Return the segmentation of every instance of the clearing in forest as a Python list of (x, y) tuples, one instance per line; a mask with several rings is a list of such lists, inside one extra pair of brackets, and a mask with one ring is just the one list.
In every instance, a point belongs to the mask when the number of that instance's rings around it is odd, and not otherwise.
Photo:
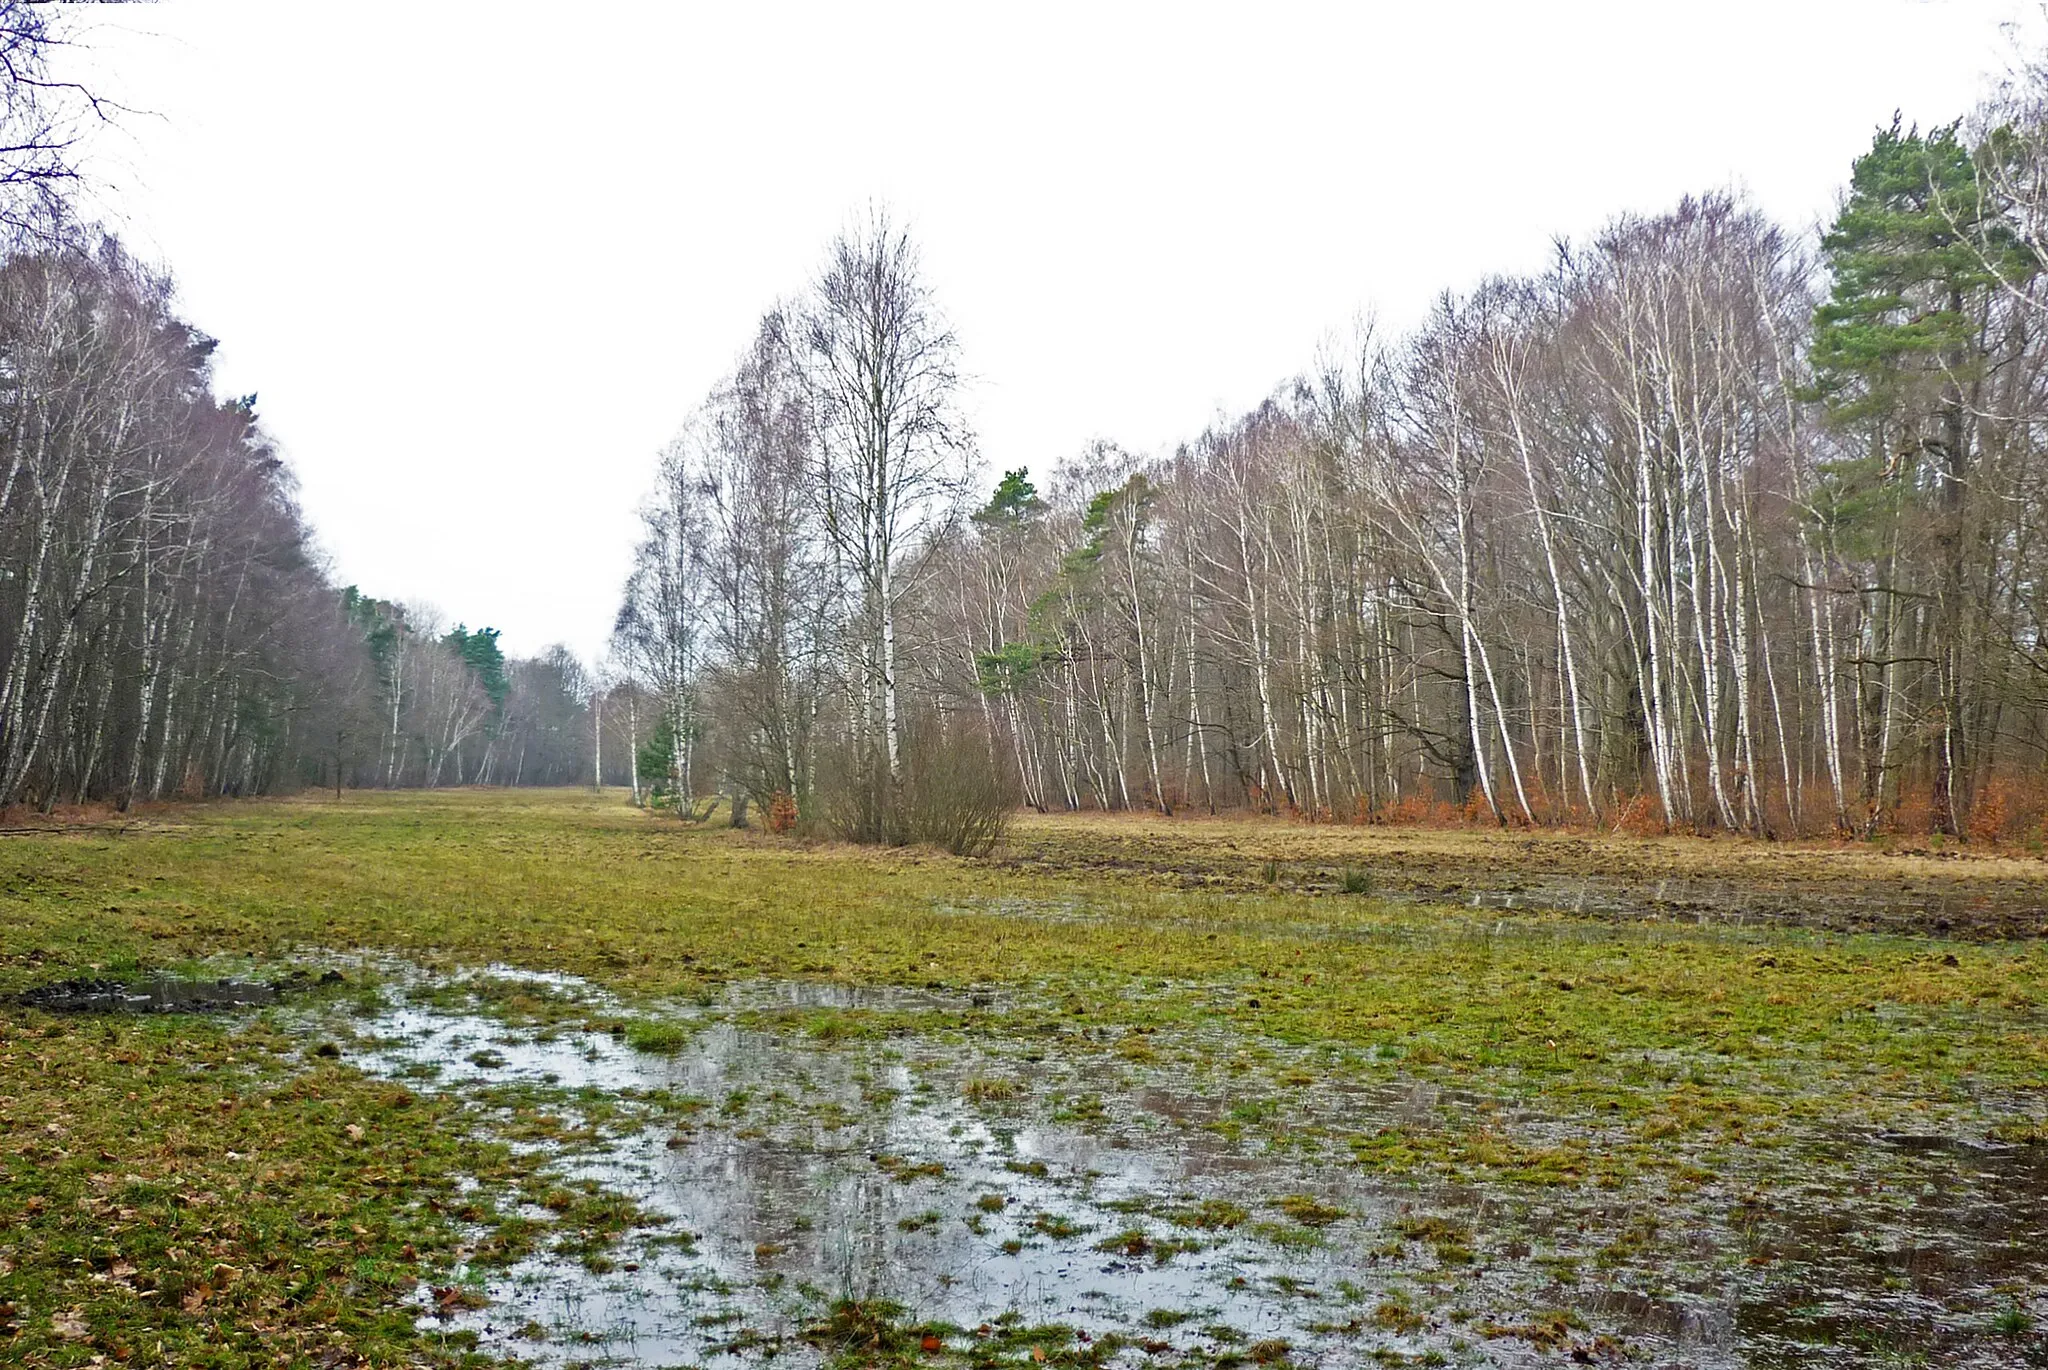
[(0, 1345), (20, 1364), (462, 1363), (477, 1356), (538, 1364), (1365, 1365), (2036, 1363), (2048, 1304), (2048, 986), (2042, 868), (2035, 861), (1720, 842), (1334, 829), (1246, 821), (1026, 818), (988, 861), (808, 845), (639, 814), (613, 794), (455, 791), (169, 808), (122, 826), (0, 838)]

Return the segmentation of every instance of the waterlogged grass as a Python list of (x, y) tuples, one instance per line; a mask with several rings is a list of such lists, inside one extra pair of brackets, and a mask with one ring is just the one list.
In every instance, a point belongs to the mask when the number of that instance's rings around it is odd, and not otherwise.
[[(460, 1288), (422, 1289), (476, 1230), (495, 1225), (532, 1180), (536, 1162), (474, 1136), (453, 1105), (300, 1053), (300, 1043), (261, 1027), (182, 1019), (83, 1019), (12, 1015), (0, 1021), (0, 1358), (22, 1365), (101, 1363), (242, 1365), (288, 1358), (302, 1363), (462, 1359), (462, 1347), (419, 1334), (412, 1300), (460, 1302)], [(501, 1257), (514, 1258), (531, 1235), (510, 1224), (496, 1228)]]
[[(1032, 1105), (1033, 1052), (1099, 1056), (1108, 1071), (1191, 1069), (1227, 1082), (1227, 1104), (1193, 1122), (1234, 1143), (1326, 1147), (1374, 1176), (1471, 1178), (1525, 1189), (1699, 1186), (1752, 1170), (1791, 1137), (1853, 1127), (2036, 1143), (2048, 1114), (2048, 956), (2039, 945), (1486, 911), (1379, 900), (1373, 844), (1406, 839), (1255, 824), (1028, 821), (996, 862), (806, 846), (638, 815), (610, 795), (461, 793), (329, 797), (166, 811), (125, 831), (0, 838), (0, 993), (70, 976), (368, 951), (444, 969), (490, 965), (582, 976), (616, 995), (620, 1013), (600, 1023), (580, 998), (516, 976), (415, 990), (481, 1004), (507, 1024), (600, 1028), (647, 1052), (681, 1052), (698, 1027), (684, 1012), (758, 979), (930, 992), (937, 1005), (858, 1000), (743, 1006), (734, 1020), (828, 1047), (924, 1038), (971, 1051), (999, 1034), (1010, 1055), (955, 1087), (966, 1104), (996, 1116)], [(85, 1019), (0, 1007), (0, 1359), (30, 1364), (461, 1360), (468, 1346), (417, 1324), (420, 1308), (468, 1298), (447, 1272), (547, 1246), (593, 1264), (637, 1217), (600, 1191), (551, 1179), (527, 1143), (578, 1146), (613, 1124), (606, 1099), (416, 1092), (355, 1072), (349, 1044), (292, 1038), (280, 1017)], [(1347, 1212), (1321, 1195), (1291, 1194), (1264, 1208), (1214, 1200), (1092, 1235), (1058, 1211), (1030, 1214), (1030, 1229), (1153, 1262), (1201, 1249), (1197, 1234), (1247, 1230), (1283, 1248), (1314, 1249)], [(923, 1327), (877, 1302), (844, 1304), (808, 1338), (834, 1361), (918, 1356), (1100, 1364), (1105, 1354), (1054, 1329)], [(1720, 878), (1764, 879), (1780, 868), (1826, 899), (1828, 852), (1667, 841), (1589, 846), (1601, 866), (1660, 871), (1706, 862)], [(1457, 834), (1409, 841), (1421, 857), (1550, 866), (1567, 859), (1552, 840)], [(1358, 1124), (1316, 1103), (1337, 1088), (1440, 1091), (1446, 1104)], [(1417, 1215), (1393, 1245), (1452, 1268), (1474, 1262), (1476, 1235), (1457, 1221)], [(1969, 880), (1932, 858), (1845, 853), (1848, 879)], [(638, 1100), (627, 1111), (737, 1119), (763, 1103), (735, 1093), (721, 1100)], [(1064, 1126), (1110, 1127), (1105, 1094), (1077, 1089), (1039, 1101)], [(1561, 1345), (1563, 1322), (1488, 1324), (1479, 1336)], [(1653, 1259), (1657, 1234), (1647, 1229), (1618, 1238), (1614, 1261)], [(2042, 878), (2028, 863), (2004, 859), (1989, 876), (2002, 888)], [(1419, 1315), (1391, 1300), (1360, 1316), (1397, 1331)], [(912, 1185), (920, 1165), (880, 1155), (881, 1173)], [(1288, 1353), (1264, 1342), (1229, 1354), (1270, 1364)]]
[[(2037, 1079), (2047, 1054), (2043, 955), (2030, 944), (1950, 945), (1908, 938), (1845, 938), (1754, 928), (1731, 930), (1419, 908), (1300, 894), (1200, 895), (1090, 874), (1040, 875), (923, 854), (802, 848), (716, 829), (691, 831), (582, 794), (468, 792), (235, 805), (175, 812), (176, 830), (0, 841), (0, 888), (11, 892), (0, 944), (0, 985), (243, 951), (274, 958), (305, 948), (379, 948), (421, 959), (569, 971), (631, 994), (687, 994), (734, 979), (813, 977), (856, 984), (1053, 986), (1042, 1007), (1133, 1029), (1215, 1019), (1274, 1041), (1365, 1046), (1412, 1071), (1505, 1069), (1594, 1103), (1642, 1101), (1642, 1051), (1680, 1050), (1755, 1062), (1789, 1053), (1918, 1095), (1969, 1073), (1990, 1084)], [(818, 1018), (818, 1033), (854, 1031), (847, 1019)], [(1068, 826), (1051, 825), (1045, 842), (1056, 848)]]
[(636, 1021), (625, 1031), (625, 1041), (635, 1050), (664, 1055), (672, 1055), (680, 1051), (689, 1043), (691, 1033), (683, 1024), (658, 1021)]
[[(177, 831), (7, 840), (0, 848), (0, 887), (15, 891), (0, 938), (0, 986), (241, 951), (272, 959), (305, 948), (378, 948), (422, 959), (566, 970), (633, 995), (701, 995), (732, 979), (812, 977), (858, 984), (1051, 986), (1032, 1006), (1048, 1015), (1133, 1033), (1219, 1022), (1252, 1039), (1346, 1051), (1346, 1070), (1450, 1079), (1484, 1071), (1496, 1091), (1540, 1095), (1553, 1110), (1628, 1115), (1645, 1145), (1708, 1128), (1734, 1134), (1810, 1106), (1850, 1106), (1896, 1124), (1967, 1101), (1974, 1086), (2024, 1091), (2048, 1068), (2043, 953), (2029, 943), (1972, 945), (1427, 909), (1298, 894), (1204, 895), (1100, 878), (1021, 873), (927, 855), (802, 848), (718, 830), (689, 831), (580, 794), (462, 794), (243, 805), (178, 812)], [(1442, 1142), (1394, 1135), (1358, 1139), (1363, 1161), (1391, 1168), (1437, 1159)], [(893, 1028), (885, 1013), (806, 1012), (804, 1030), (825, 1041)], [(680, 1047), (681, 1028), (645, 1022), (633, 1034)], [(1042, 828), (1049, 852), (1073, 835), (1071, 820)], [(1494, 1162), (1534, 1169), (1557, 1159), (1501, 1153)]]
[(805, 1330), (803, 1340), (824, 1353), (826, 1364), (836, 1370), (850, 1370), (893, 1362), (1022, 1369), (1046, 1365), (1089, 1370), (1113, 1362), (1126, 1347), (1121, 1337), (1079, 1338), (1073, 1329), (1062, 1325), (1028, 1325), (1013, 1316), (965, 1328), (941, 1322), (913, 1321), (907, 1309), (891, 1301), (842, 1299), (833, 1304), (827, 1318)]

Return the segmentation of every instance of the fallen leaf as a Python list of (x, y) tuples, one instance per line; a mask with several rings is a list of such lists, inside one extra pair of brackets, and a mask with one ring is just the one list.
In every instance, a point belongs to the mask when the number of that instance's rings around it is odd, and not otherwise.
[(132, 1278), (139, 1272), (135, 1265), (124, 1260), (116, 1260), (105, 1272), (93, 1276), (96, 1280), (124, 1289), (133, 1290)]
[(92, 1333), (81, 1311), (74, 1309), (69, 1311), (52, 1314), (51, 1325), (53, 1334), (64, 1340), (80, 1341), (89, 1339)]

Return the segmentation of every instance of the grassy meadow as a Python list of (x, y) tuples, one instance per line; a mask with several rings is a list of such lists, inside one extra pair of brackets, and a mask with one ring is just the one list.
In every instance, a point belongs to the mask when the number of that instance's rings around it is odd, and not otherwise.
[[(842, 1271), (777, 1268), (831, 1221), (801, 1214), (737, 1251), (748, 1280), (679, 1360), (785, 1355), (828, 1361), (1513, 1364), (1602, 1357), (1715, 1363), (1941, 1363), (1941, 1347), (1969, 1346), (1979, 1363), (2034, 1363), (2045, 1257), (1966, 1220), (1974, 1206), (2034, 1215), (2048, 1171), (2048, 955), (2038, 937), (2048, 871), (2031, 858), (1664, 839), (1314, 828), (1264, 821), (1024, 818), (990, 860), (804, 844), (636, 813), (615, 793), (454, 790), (219, 804), (0, 838), (0, 995), (62, 980), (180, 973), (300, 982), (275, 1008), (223, 1014), (91, 1015), (0, 1005), (0, 1357), (17, 1364), (641, 1363), (642, 1357), (516, 1314), (490, 1274), (549, 1258), (604, 1277), (648, 1261), (627, 1236), (681, 1259), (722, 1234), (668, 1225), (589, 1159), (659, 1132), (672, 1150), (757, 1143), (867, 1166), (933, 1203), (890, 1220), (890, 1243), (986, 1240), (992, 1260), (1082, 1251), (1131, 1285), (1234, 1251), (1215, 1283), (1120, 1323), (954, 1318)], [(1076, 1165), (1072, 1204), (1107, 1204), (1127, 1226), (1090, 1235), (989, 1180), (953, 1196), (959, 1136), (985, 1125), (991, 1156), (1036, 1132), (1179, 1159), (1228, 1153), (1248, 1199), (1162, 1187), (1104, 1200), (1099, 1160)], [(682, 1059), (717, 1033), (764, 1048), (671, 1083), (571, 1087), (560, 1070), (514, 1079), (520, 1050), (589, 1036), (584, 1059)], [(496, 1024), (459, 1089), (431, 1061), (374, 1069), (394, 1002)], [(844, 1143), (920, 1109), (951, 1122), (929, 1158)], [(1579, 875), (1602, 882), (1588, 913), (1473, 899), (1504, 887), (1538, 903)], [(1283, 1332), (1262, 1336), (1225, 1316), (1255, 1292)], [(1675, 1311), (1732, 1308), (1722, 1331), (1685, 1332)], [(990, 1174), (1058, 1180), (1014, 1148)], [(1325, 1262), (1307, 1294), (1274, 1251)], [(1866, 1203), (1877, 1239), (1827, 1218)], [(770, 1311), (802, 1293), (816, 1308), (778, 1323)], [(1938, 1263), (1893, 1255), (1946, 1245), (1965, 1254)]]

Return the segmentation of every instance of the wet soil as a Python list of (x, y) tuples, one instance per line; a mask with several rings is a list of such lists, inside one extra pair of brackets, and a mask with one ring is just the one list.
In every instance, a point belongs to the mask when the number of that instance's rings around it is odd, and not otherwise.
[[(1347, 1141), (1387, 1129), (1491, 1127), (1517, 1143), (1603, 1145), (1599, 1126), (1416, 1081), (1326, 1083), (1290, 1094), (1266, 1075), (1226, 1067), (1241, 1043), (1220, 1027), (1152, 1041), (1161, 1059), (1139, 1064), (1073, 1041), (1009, 1035), (1002, 1003), (965, 991), (868, 990), (775, 980), (729, 986), (720, 1001), (666, 1012), (686, 1043), (670, 1054), (633, 1050), (602, 993), (555, 975), (545, 988), (589, 1007), (586, 1017), (514, 1028), (441, 985), (431, 997), (399, 993), (341, 1029), (350, 1063), (415, 1088), (462, 1093), (513, 1132), (536, 1116), (612, 1120), (577, 1141), (545, 1140), (562, 1183), (626, 1196), (643, 1221), (605, 1254), (542, 1247), (510, 1267), (469, 1271), (481, 1308), (422, 1298), (426, 1326), (474, 1333), (485, 1351), (546, 1365), (818, 1363), (815, 1330), (838, 1299), (885, 1300), (967, 1354), (1031, 1329), (1041, 1350), (1102, 1352), (1117, 1363), (1231, 1365), (1277, 1358), (1329, 1367), (1401, 1362), (1532, 1367), (1576, 1360), (1691, 1367), (1928, 1363), (2015, 1366), (2043, 1363), (2039, 1341), (1997, 1331), (1999, 1313), (2048, 1317), (2048, 1147), (1838, 1128), (1788, 1136), (1766, 1149), (1698, 1143), (1682, 1182), (1654, 1175), (1622, 1189), (1387, 1178), (1353, 1164)], [(929, 1010), (933, 1029), (870, 1038), (859, 1031), (869, 1009), (896, 1017)], [(847, 1037), (776, 1025), (775, 1008), (822, 1011)], [(990, 1010), (963, 1032), (962, 1007)]]
[(1355, 838), (1340, 829), (1303, 830), (1283, 825), (1232, 825), (1227, 835), (1190, 823), (1067, 824), (1055, 821), (1020, 824), (997, 864), (1009, 869), (1057, 875), (1116, 874), (1187, 889), (1372, 897), (1505, 910), (1552, 911), (1609, 919), (1737, 926), (1797, 926), (1839, 932), (1879, 932), (1972, 940), (2048, 937), (2048, 865), (2015, 859), (1942, 861), (1932, 856), (1887, 859), (1855, 849), (1777, 848), (1761, 843), (1649, 842), (1459, 833), (1444, 837), (1366, 830)]
[(162, 976), (136, 981), (77, 977), (32, 988), (12, 997), (17, 1005), (51, 1012), (145, 1014), (218, 1012), (277, 1003), (287, 988), (282, 984), (259, 983), (228, 979), (190, 979)]

